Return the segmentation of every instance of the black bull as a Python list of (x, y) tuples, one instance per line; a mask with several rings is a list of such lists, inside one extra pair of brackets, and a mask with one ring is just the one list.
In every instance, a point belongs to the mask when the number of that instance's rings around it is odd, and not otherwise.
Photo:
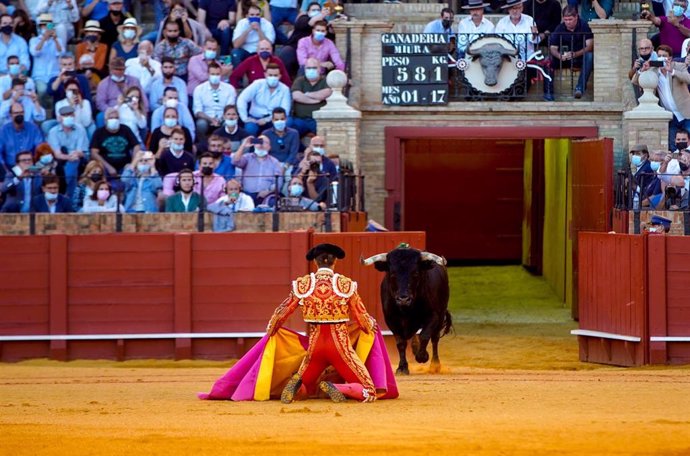
[(438, 343), (441, 336), (446, 334), (452, 329), (452, 318), (447, 309), (449, 297), (449, 283), (444, 258), (411, 248), (397, 248), (389, 252), (373, 256), (363, 261), (365, 265), (374, 264), (377, 270), (387, 272), (381, 284), (381, 298), (385, 322), (394, 335), (400, 358), (399, 365), (396, 372), (400, 374), (409, 374), (409, 370), (406, 355), (407, 342), (421, 329), (418, 342), (413, 339), (412, 348), (417, 362), (424, 363), (429, 360), (427, 346), (430, 340), (432, 344), (431, 371), (437, 372), (440, 368), (440, 361), (438, 355)]

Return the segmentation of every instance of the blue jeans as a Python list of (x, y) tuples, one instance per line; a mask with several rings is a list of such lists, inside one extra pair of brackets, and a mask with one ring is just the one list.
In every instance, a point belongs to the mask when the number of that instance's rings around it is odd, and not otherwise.
[(593, 52), (586, 52), (583, 56), (582, 66), (576, 89), (584, 93), (590, 77), (593, 70)]
[(224, 30), (221, 30), (216, 27), (211, 30), (213, 38), (217, 40), (220, 45), (220, 55), (228, 55), (230, 51), (231, 44), (233, 31), (232, 27), (229, 27)]
[(288, 38), (283, 32), (280, 26), (286, 21), (293, 25), (295, 24), (298, 13), (298, 8), (287, 8), (270, 6), (271, 20), (275, 30), (276, 36), (275, 44), (284, 44), (287, 42)]
[(236, 48), (231, 51), (232, 64), (235, 69), (243, 60), (254, 54), (249, 53), (249, 52), (242, 48)]
[(302, 137), (308, 133), (317, 133), (317, 123), (315, 119), (311, 118), (305, 118), (289, 117), (287, 121), (287, 126), (296, 129), (299, 133), (300, 137)]
[(262, 132), (267, 129), (272, 128), (272, 122), (267, 123), (261, 126), (257, 123), (253, 122), (246, 122), (244, 128), (250, 136), (258, 136)]

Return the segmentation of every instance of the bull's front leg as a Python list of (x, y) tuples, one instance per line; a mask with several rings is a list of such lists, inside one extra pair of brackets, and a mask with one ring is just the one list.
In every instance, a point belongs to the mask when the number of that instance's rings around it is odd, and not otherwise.
[(396, 348), (397, 347), (399, 354), (399, 364), (395, 374), (409, 375), (409, 370), (408, 363), (406, 359), (407, 340), (403, 337), (395, 333)]
[(420, 334), (419, 335), (419, 346), (415, 353), (415, 360), (419, 363), (426, 363), (429, 359), (429, 355), (427, 348), (429, 342), (433, 334), (438, 333), (438, 326), (439, 320), (435, 315), (424, 325)]

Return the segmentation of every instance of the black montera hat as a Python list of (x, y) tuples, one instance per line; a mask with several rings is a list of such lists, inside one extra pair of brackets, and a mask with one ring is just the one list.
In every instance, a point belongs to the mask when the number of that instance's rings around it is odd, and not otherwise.
[(343, 259), (345, 256), (345, 252), (339, 247), (333, 244), (327, 243), (323, 243), (315, 246), (306, 254), (306, 260), (311, 261), (323, 254), (330, 254), (334, 255), (338, 259)]

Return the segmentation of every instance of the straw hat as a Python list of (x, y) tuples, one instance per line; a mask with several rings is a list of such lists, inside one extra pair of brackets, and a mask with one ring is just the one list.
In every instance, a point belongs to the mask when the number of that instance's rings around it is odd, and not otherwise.
[(82, 33), (85, 32), (94, 32), (103, 33), (104, 31), (101, 27), (100, 29), (100, 24), (98, 20), (88, 20), (85, 25), (86, 26), (82, 29)]
[(136, 29), (135, 40), (139, 38), (142, 32), (142, 28), (137, 22), (136, 18), (127, 18), (121, 25), (117, 26), (117, 31), (121, 36), (125, 28), (132, 28)]

